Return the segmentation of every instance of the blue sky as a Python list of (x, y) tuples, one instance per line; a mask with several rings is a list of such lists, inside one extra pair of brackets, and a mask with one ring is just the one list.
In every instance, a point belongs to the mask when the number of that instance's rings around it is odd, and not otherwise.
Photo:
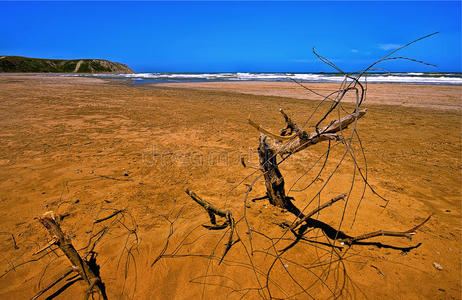
[(380, 65), (390, 71), (427, 72), (461, 72), (461, 2), (423, 1), (400, 2), (396, 1), (324, 2), (190, 2), (0, 2), (0, 55), (15, 55), (46, 58), (102, 58), (125, 63), (138, 72), (313, 72), (333, 70), (316, 59), (312, 52), (314, 46), (321, 55), (331, 59), (341, 68), (347, 71), (355, 71), (363, 68), (397, 47), (419, 37), (437, 31), (441, 32), (404, 50), (399, 54), (437, 64), (438, 68), (421, 65), (412, 62), (396, 61)]

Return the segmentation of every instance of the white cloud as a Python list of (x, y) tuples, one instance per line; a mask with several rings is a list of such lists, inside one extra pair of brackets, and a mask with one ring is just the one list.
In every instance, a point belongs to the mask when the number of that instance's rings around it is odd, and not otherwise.
[(360, 51), (356, 49), (351, 49), (351, 52), (353, 53), (357, 53)]
[(398, 44), (390, 43), (386, 43), (388, 44), (379, 44), (378, 47), (383, 50), (388, 51), (388, 50), (392, 50), (402, 47), (402, 45)]

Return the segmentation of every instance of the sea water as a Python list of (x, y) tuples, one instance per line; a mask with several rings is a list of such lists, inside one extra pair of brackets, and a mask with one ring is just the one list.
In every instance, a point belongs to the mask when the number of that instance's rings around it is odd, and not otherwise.
[[(61, 76), (94, 77), (98, 78), (129, 79), (134, 84), (158, 83), (167, 82), (197, 82), (220, 81), (266, 81), (270, 82), (285, 81), (310, 82), (327, 82), (340, 83), (345, 80), (349, 81), (353, 80), (347, 78), (341, 74), (315, 73), (134, 73), (132, 74), (64, 74)], [(378, 74), (365, 74), (360, 78), (360, 82), (377, 83), (425, 84), (462, 85), (462, 73), (382, 73)], [(353, 74), (350, 76), (357, 76), (357, 74)]]

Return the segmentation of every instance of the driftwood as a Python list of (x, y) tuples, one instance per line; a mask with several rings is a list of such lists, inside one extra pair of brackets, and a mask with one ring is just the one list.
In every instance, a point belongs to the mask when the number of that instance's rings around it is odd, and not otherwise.
[[(292, 202), (293, 198), (286, 196), (284, 179), (278, 167), (277, 156), (290, 155), (303, 150), (310, 146), (326, 140), (334, 139), (339, 141), (340, 137), (337, 133), (345, 129), (354, 122), (365, 115), (367, 109), (358, 110), (337, 120), (331, 122), (322, 128), (317, 128), (313, 133), (308, 133), (295, 124), (288, 115), (281, 109), (279, 110), (286, 122), (286, 127), (281, 130), (281, 135), (274, 134), (249, 119), (249, 124), (260, 131), (260, 143), (258, 149), (260, 161), (260, 168), (264, 175), (266, 190), (266, 196), (261, 198), (268, 198), (270, 203), (275, 206), (286, 209), (298, 218), (289, 228), (292, 231), (303, 223), (309, 225), (313, 223), (312, 216), (340, 200), (344, 200), (347, 195), (345, 194), (340, 195), (317, 207), (306, 215), (297, 208)], [(360, 235), (355, 237), (347, 235), (340, 231), (330, 238), (341, 240), (343, 244), (351, 245), (359, 241), (379, 236), (384, 236), (405, 237), (410, 239), (416, 232), (416, 230), (426, 223), (430, 219), (431, 215), (425, 221), (409, 230), (402, 232), (388, 231), (382, 230)], [(267, 140), (268, 136), (277, 141), (268, 145)], [(285, 145), (282, 141), (288, 141)]]
[(39, 217), (39, 221), (48, 231), (52, 238), (53, 243), (46, 246), (45, 249), (54, 244), (57, 245), (70, 261), (73, 269), (78, 273), (83, 280), (87, 282), (89, 288), (87, 296), (89, 296), (96, 291), (100, 293), (103, 299), (107, 299), (105, 287), (97, 271), (87, 261), (82, 258), (72, 244), (70, 238), (65, 235), (61, 229), (55, 215), (52, 211), (50, 211), (43, 214)]
[(123, 210), (117, 210), (113, 212), (113, 213), (106, 217), (99, 219), (96, 220), (92, 223), (95, 224), (100, 223), (109, 219), (121, 213), (125, 212), (125, 210), (121, 209)]
[(340, 200), (344, 200), (347, 195), (346, 194), (342, 194), (332, 199), (320, 206), (315, 209), (293, 224), (290, 228), (292, 230), (293, 230), (297, 227), (304, 222), (305, 222), (311, 217), (323, 209), (331, 205)]
[[(304, 216), (299, 209), (295, 207), (291, 201), (292, 198), (286, 196), (284, 184), (284, 179), (279, 169), (277, 161), (277, 155), (290, 155), (305, 149), (310, 146), (326, 140), (332, 139), (337, 140), (340, 138), (336, 133), (345, 129), (356, 120), (365, 115), (366, 109), (356, 111), (338, 120), (334, 120), (330, 124), (311, 133), (308, 133), (296, 125), (281, 108), (280, 111), (286, 121), (287, 127), (281, 130), (281, 135), (272, 134), (261, 126), (249, 119), (249, 124), (261, 132), (260, 139), (260, 144), (258, 148), (260, 167), (263, 173), (265, 179), (266, 193), (270, 203), (275, 206), (286, 209), (298, 217), (303, 218)], [(267, 136), (272, 137), (278, 141), (271, 144), (267, 143)], [(289, 137), (288, 143), (283, 144), (280, 140), (286, 140), (285, 137)]]
[(428, 216), (424, 221), (412, 228), (404, 232), (388, 231), (381, 230), (369, 233), (354, 237), (349, 237), (344, 239), (343, 242), (344, 243), (348, 245), (351, 245), (361, 240), (369, 239), (374, 237), (383, 236), (404, 237), (409, 238), (407, 239), (412, 239), (412, 236), (415, 235), (417, 230), (421, 227), (428, 221), (429, 221), (432, 215)]
[[(347, 129), (349, 125), (366, 114), (367, 109), (360, 110), (345, 116), (341, 119), (332, 121), (329, 125), (310, 133), (308, 133), (297, 126), (285, 113), (282, 109), (279, 110), (284, 117), (288, 126), (283, 130), (283, 135), (277, 135), (270, 132), (251, 120), (248, 120), (249, 124), (255, 128), (265, 136), (270, 136), (279, 141), (289, 140), (286, 144), (276, 143), (266, 146), (270, 149), (280, 155), (293, 154), (305, 149), (310, 146), (329, 139), (337, 140), (340, 138), (336, 133), (342, 130)], [(295, 132), (287, 136), (287, 130), (293, 131)]]
[[(194, 201), (200, 205), (206, 210), (209, 215), (212, 226), (206, 225), (202, 225), (206, 228), (210, 230), (219, 230), (227, 228), (229, 225), (230, 229), (230, 233), (228, 241), (226, 247), (219, 263), (220, 264), (230, 249), (237, 241), (233, 242), (233, 238), (235, 227), (235, 222), (230, 211), (217, 208), (213, 205), (208, 202), (209, 201), (204, 200), (196, 194), (188, 189), (184, 190)], [(222, 224), (216, 224), (216, 215), (224, 218), (227, 220)]]
[[(407, 252), (420, 246), (400, 247), (376, 242), (364, 241), (379, 236), (386, 236), (411, 238), (431, 217), (409, 230), (401, 232), (381, 230), (355, 236), (351, 236), (341, 231), (347, 218), (348, 201), (352, 197), (358, 173), (364, 183), (351, 226), (355, 223), (356, 216), (368, 187), (375, 196), (388, 203), (387, 199), (378, 194), (368, 182), (367, 159), (356, 125), (357, 121), (368, 112), (360, 106), (366, 100), (367, 81), (361, 80), (377, 63), (403, 57), (390, 57), (390, 55), (428, 35), (404, 46), (386, 56), (358, 73), (349, 74), (344, 72), (327, 59), (312, 51), (320, 60), (339, 71), (344, 79), (339, 89), (328, 94), (321, 94), (289, 77), (292, 81), (323, 99), (308, 116), (304, 124), (300, 127), (280, 108), (280, 112), (285, 120), (286, 126), (279, 132), (272, 132), (248, 118), (248, 123), (260, 133), (258, 149), (260, 174), (253, 176), (258, 172), (252, 172), (230, 190), (234, 191), (239, 185), (246, 185), (248, 189), (243, 200), (243, 215), (234, 222), (229, 210), (220, 209), (202, 199), (190, 190), (185, 191), (193, 200), (204, 208), (210, 217), (211, 225), (203, 225), (206, 229), (215, 230), (229, 229), (231, 233), (225, 252), (221, 258), (215, 256), (215, 249), (226, 235), (227, 231), (221, 236), (211, 253), (180, 253), (179, 249), (186, 247), (185, 238), (167, 255), (167, 251), (175, 222), (180, 214), (173, 221), (166, 217), (170, 225), (170, 231), (163, 249), (151, 266), (163, 258), (180, 258), (189, 257), (220, 261), (227, 265), (241, 267), (244, 272), (254, 272), (256, 286), (246, 287), (226, 274), (210, 274), (210, 262), (204, 275), (193, 279), (189, 282), (203, 285), (202, 298), (206, 298), (205, 293), (207, 285), (229, 289), (231, 294), (241, 294), (241, 298), (249, 297), (249, 293), (256, 293), (252, 296), (266, 299), (319, 298), (321, 288), (330, 292), (329, 298), (356, 295), (345, 289), (355, 285), (348, 276), (345, 264), (352, 255), (347, 255), (349, 248), (342, 245), (373, 245)], [(247, 201), (254, 186), (263, 176), (267, 193), (251, 200), (268, 199), (271, 204), (293, 214), (295, 218), (291, 225), (285, 222), (272, 222), (284, 229), (280, 236), (274, 237), (260, 224), (251, 223), (248, 219), (247, 208), (251, 208)], [(307, 164), (305, 171), (286, 192), (285, 181), (278, 166), (291, 156), (323, 141), (328, 141), (327, 150), (314, 161)], [(308, 213), (304, 212), (323, 192), (345, 159), (351, 160), (354, 166), (351, 174), (352, 178), (347, 194), (340, 195), (314, 208)], [(335, 228), (314, 216), (321, 211), (340, 201), (344, 200), (342, 216), (337, 219), (338, 224)], [(292, 191), (303, 192), (319, 180), (324, 179), (320, 189), (313, 185), (315, 194), (302, 211), (292, 203), (293, 199), (286, 194)], [(236, 260), (224, 259), (226, 253), (233, 244), (232, 236), (235, 227), (237, 239), (234, 243), (241, 242), (243, 259)], [(298, 181), (314, 169), (319, 162), (323, 163), (319, 171), (309, 184), (298, 190), (294, 189)], [(343, 154), (333, 170), (327, 164), (332, 147), (340, 148), (343, 143), (344, 149)], [(350, 91), (356, 99), (354, 112), (344, 112), (347, 107), (342, 105), (342, 100)], [(316, 254), (308, 252), (289, 253), (296, 245), (301, 246), (311, 245), (315, 247)], [(252, 235), (267, 242), (265, 248), (261, 248), (262, 243), (254, 245)], [(305, 125), (315, 120), (314, 131), (305, 131)], [(239, 223), (246, 226), (245, 235), (240, 239)], [(291, 272), (296, 269), (306, 272), (306, 276)], [(217, 216), (226, 219), (222, 224), (217, 224)], [(326, 111), (320, 106), (324, 103), (331, 103)], [(241, 163), (244, 168), (248, 168), (245, 159), (241, 157)], [(264, 255), (264, 261), (253, 259), (258, 255)], [(313, 120), (317, 113), (324, 113), (321, 118)], [(290, 232), (294, 235), (294, 239), (285, 236)], [(352, 126), (347, 135), (342, 131)], [(245, 181), (254, 177), (250, 184)], [(241, 272), (232, 272), (238, 276)], [(329, 124), (329, 118), (333, 119)]]

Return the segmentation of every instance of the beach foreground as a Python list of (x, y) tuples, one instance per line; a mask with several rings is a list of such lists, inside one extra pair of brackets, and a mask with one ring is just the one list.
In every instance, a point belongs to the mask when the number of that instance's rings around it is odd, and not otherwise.
[[(183, 192), (187, 187), (217, 206), (230, 209), (237, 220), (242, 215), (244, 196), (254, 177), (246, 178), (258, 164), (257, 150), (259, 133), (247, 123), (248, 114), (256, 122), (275, 132), (285, 125), (277, 110), (282, 108), (301, 124), (319, 103), (319, 98), (293, 83), (244, 82), (134, 85), (100, 79), (21, 75), (0, 75), (0, 136), (0, 204), (2, 232), (14, 233), (17, 250), (8, 234), (0, 235), (1, 260), (0, 299), (31, 298), (70, 265), (68, 261), (53, 254), (33, 262), (28, 262), (44, 254), (32, 255), (51, 240), (45, 229), (34, 217), (51, 210), (62, 216), (61, 225), (77, 249), (83, 249), (104, 222), (93, 223), (123, 209), (128, 213), (110, 225), (111, 230), (95, 248), (97, 262), (110, 299), (175, 299), (260, 298), (258, 287), (265, 284), (265, 276), (240, 264), (248, 262), (247, 248), (232, 247), (223, 264), (206, 257), (217, 247), (215, 256), (221, 257), (225, 240), (220, 240), (223, 231), (211, 232), (199, 226), (208, 222), (208, 215)], [(355, 235), (382, 229), (398, 231), (406, 230), (433, 215), (411, 240), (387, 237), (375, 238), (368, 244), (343, 247), (344, 259), (331, 262), (331, 270), (323, 266), (308, 272), (299, 265), (313, 265), (330, 259), (323, 245), (306, 243), (293, 249), (290, 258), (298, 263), (276, 264), (270, 284), (275, 297), (309, 298), (308, 294), (318, 299), (328, 298), (333, 292), (346, 298), (401, 299), (461, 299), (461, 130), (462, 86), (370, 84), (368, 88), (367, 115), (357, 124), (368, 165), (368, 179), (371, 186), (389, 202), (385, 210), (383, 200), (367, 190), (353, 226), (354, 213), (363, 190), (357, 174), (342, 230)], [(295, 217), (262, 201), (248, 202), (246, 213), (252, 228), (274, 237), (282, 235), (281, 221), (292, 222)], [(320, 144), (290, 158), (281, 168), (288, 189), (327, 148)], [(350, 190), (354, 166), (348, 159), (322, 194), (322, 202)], [(58, 295), (56, 299), (84, 297), (85, 283), (78, 282), (59, 292), (60, 284), (52, 288), (43, 296)], [(326, 173), (310, 189), (289, 193), (302, 208), (327, 179)], [(267, 254), (255, 253), (255, 261), (263, 270), (271, 260), (272, 245), (254, 236), (254, 248), (269, 249)], [(319, 218), (334, 227), (338, 227), (344, 205), (334, 206), (322, 211)], [(176, 258), (165, 258), (150, 266), (161, 252), (171, 229), (175, 232), (165, 253), (169, 254), (187, 236)], [(338, 88), (337, 84), (305, 84), (323, 94)], [(259, 180), (249, 195), (250, 199), (264, 195), (264, 182)], [(294, 190), (303, 188), (317, 174), (315, 169), (297, 183)], [(305, 293), (288, 279), (287, 270), (309, 289)], [(335, 150), (331, 152), (333, 164), (325, 167), (330, 171), (343, 152)], [(246, 228), (238, 228), (241, 238), (246, 238)], [(346, 103), (345, 108), (351, 110), (354, 104)], [(136, 229), (138, 244), (132, 237)], [(318, 205), (316, 200), (308, 210)]]

